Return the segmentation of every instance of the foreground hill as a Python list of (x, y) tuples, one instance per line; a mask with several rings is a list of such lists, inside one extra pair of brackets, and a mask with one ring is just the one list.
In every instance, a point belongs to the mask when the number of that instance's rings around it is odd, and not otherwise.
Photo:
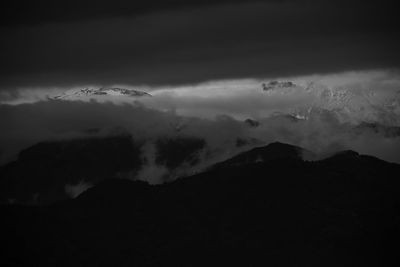
[[(129, 134), (120, 134), (115, 136), (101, 137), (91, 137), (78, 139), (41, 142), (20, 152), (18, 157), (15, 161), (0, 167), (0, 202), (8, 202), (30, 204), (47, 204), (66, 199), (79, 193), (74, 191), (81, 191), (106, 179), (121, 177), (135, 177), (143, 168), (149, 164), (149, 158), (146, 154), (147, 147), (144, 141), (134, 140)], [(205, 140), (197, 138), (175, 136), (169, 138), (165, 137), (154, 140), (154, 149), (153, 153), (155, 163), (164, 166), (166, 170), (171, 172), (183, 164), (194, 165), (197, 161), (196, 155), (205, 145)]]
[[(400, 236), (400, 180), (400, 166), (349, 151), (345, 151), (325, 160), (310, 162), (303, 161), (298, 155), (300, 148), (278, 143), (244, 153), (232, 159), (236, 164), (227, 164), (229, 160), (206, 172), (163, 185), (151, 186), (143, 182), (117, 179), (105, 180), (76, 198), (46, 207), (2, 206), (0, 210), (5, 226), (1, 227), (3, 244), (7, 244), (6, 256), (1, 258), (2, 263), (17, 266), (201, 266), (209, 265), (264, 266), (389, 266), (397, 260), (397, 247), (393, 244)], [(238, 159), (261, 158), (265, 160), (249, 160), (236, 165)], [(284, 151), (276, 157), (270, 157), (277, 151)]]

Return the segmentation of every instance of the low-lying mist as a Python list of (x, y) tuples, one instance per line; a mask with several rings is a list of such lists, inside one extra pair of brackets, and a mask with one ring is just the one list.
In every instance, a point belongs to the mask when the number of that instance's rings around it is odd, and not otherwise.
[(395, 134), (389, 135), (385, 128), (361, 127), (339, 121), (333, 113), (325, 112), (316, 113), (307, 120), (299, 120), (288, 115), (278, 114), (269, 117), (258, 119), (258, 123), (251, 123), (225, 115), (221, 115), (211, 119), (192, 117), (179, 115), (172, 111), (161, 111), (145, 107), (140, 104), (126, 104), (120, 105), (109, 103), (70, 101), (41, 101), (36, 103), (16, 105), (0, 105), (0, 112), (1, 130), (0, 134), (1, 164), (14, 160), (20, 150), (42, 141), (102, 137), (112, 135), (131, 135), (133, 139), (143, 142), (141, 157), (145, 159), (145, 166), (133, 177), (153, 183), (161, 183), (166, 176), (168, 169), (162, 162), (157, 162), (153, 159), (158, 152), (153, 143), (160, 138), (193, 138), (204, 140), (205, 146), (199, 149), (196, 164), (185, 164), (173, 169), (173, 174), (169, 175), (169, 179), (197, 172), (214, 163), (256, 146), (260, 146), (276, 141), (297, 145), (315, 152), (322, 158), (341, 150), (351, 149), (363, 154), (369, 154), (388, 161), (400, 163), (400, 137)]

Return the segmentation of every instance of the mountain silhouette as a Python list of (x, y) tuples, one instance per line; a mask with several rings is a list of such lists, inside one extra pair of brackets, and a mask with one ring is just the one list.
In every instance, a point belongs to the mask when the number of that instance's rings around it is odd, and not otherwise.
[(6, 199), (15, 199), (19, 202), (34, 202), (33, 196), (36, 195), (40, 196), (35, 200), (40, 203), (49, 203), (67, 198), (64, 188), (66, 184), (76, 184), (82, 181), (89, 183), (94, 184), (102, 180), (116, 176), (116, 174), (131, 171), (136, 171), (142, 166), (143, 162), (140, 156), (140, 150), (141, 144), (135, 141), (128, 135), (116, 136), (45, 142), (39, 143), (20, 152), (18, 160), (6, 165), (1, 168), (0, 191), (3, 201)]
[(317, 156), (312, 152), (297, 146), (282, 143), (278, 142), (274, 142), (263, 147), (259, 147), (252, 149), (246, 153), (242, 153), (234, 157), (223, 162), (219, 163), (214, 166), (216, 168), (221, 168), (249, 164), (263, 162), (272, 161), (281, 159), (290, 160), (301, 160), (305, 157), (310, 158), (314, 158)]
[[(7, 247), (1, 265), (30, 266), (200, 266), (206, 265), (263, 266), (392, 266), (398, 258), (395, 243), (399, 238), (400, 166), (350, 151), (339, 153), (321, 161), (304, 161), (301, 157), (303, 149), (285, 144), (275, 143), (245, 152), (205, 172), (154, 187), (143, 182), (118, 179), (103, 180), (76, 198), (46, 206), (2, 205), (0, 211), (5, 225), (0, 232)], [(254, 161), (259, 155), (264, 159)]]
[[(67, 187), (75, 188), (79, 191), (80, 186), (85, 188), (90, 187), (106, 179), (122, 177), (135, 177), (144, 166), (149, 163), (144, 154), (145, 141), (134, 140), (131, 135), (119, 131), (113, 136), (93, 136), (85, 138), (42, 142), (32, 146), (20, 152), (17, 160), (0, 167), (0, 202), (8, 202), (12, 201), (20, 203), (39, 204), (48, 204), (69, 198)], [(193, 165), (198, 162), (198, 154), (206, 145), (204, 140), (199, 138), (180, 136), (174, 137), (161, 137), (153, 141), (154, 145), (153, 155), (155, 163), (164, 166), (169, 170), (173, 170), (184, 164)]]

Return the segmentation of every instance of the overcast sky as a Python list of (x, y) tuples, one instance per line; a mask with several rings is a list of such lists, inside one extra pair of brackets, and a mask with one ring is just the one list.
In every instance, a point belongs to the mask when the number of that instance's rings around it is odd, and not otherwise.
[[(383, 100), (390, 93), (389, 102), (398, 101), (400, 54), (399, 21), (396, 6), (390, 1), (326, 1), (322, 0), (254, 1), (214, 0), (93, 1), (3, 1), (0, 5), (0, 129), (0, 160), (8, 160), (21, 149), (41, 141), (82, 136), (86, 129), (124, 127), (135, 137), (167, 135), (179, 128), (179, 133), (204, 137), (212, 149), (230, 150), (238, 138), (254, 138), (265, 143), (279, 140), (321, 152), (348, 148), (378, 156), (387, 160), (399, 162), (400, 140), (398, 136), (387, 137), (386, 132), (374, 132), (368, 128), (358, 132), (345, 123), (339, 123), (334, 115), (318, 114), (315, 119), (295, 123), (285, 117), (267, 117), (276, 112), (291, 112), (295, 107), (313, 104), (313, 95), (300, 91), (285, 95), (271, 95), (261, 90), (261, 83), (275, 78), (299, 82), (318, 81), (329, 87), (344, 86), (354, 95), (360, 89), (373, 90), (376, 97)], [(47, 100), (47, 96), (86, 86), (115, 86), (150, 91), (154, 97), (145, 99), (138, 106), (129, 99), (130, 105), (93, 101), (71, 103)], [(242, 120), (249, 117), (259, 120), (262, 125), (256, 129), (249, 128)], [(398, 110), (393, 107), (393, 111), (378, 117), (378, 123), (385, 122), (381, 117), (392, 119)], [(362, 110), (357, 115), (368, 113)]]
[(211, 80), (305, 75), (368, 69), (397, 68), (400, 62), (398, 49), (400, 45), (396, 10), (390, 1), (232, 1), (173, 1), (131, 1), (127, 4), (122, 1), (63, 1), (13, 1), (1, 4), (0, 85), (1, 90), (13, 90), (21, 88), (68, 87), (91, 84), (96, 85), (126, 84), (158, 86), (192, 84)]

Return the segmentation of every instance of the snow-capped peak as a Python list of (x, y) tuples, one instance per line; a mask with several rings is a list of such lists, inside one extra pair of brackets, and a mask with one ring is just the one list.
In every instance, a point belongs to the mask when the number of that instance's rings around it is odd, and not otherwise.
[(372, 88), (352, 88), (352, 86), (343, 86), (329, 87), (319, 82), (296, 83), (289, 81), (271, 81), (262, 85), (262, 89), (267, 96), (274, 95), (284, 95), (288, 97), (297, 97), (293, 94), (309, 95), (313, 102), (294, 107), (289, 113), (298, 119), (302, 120), (306, 120), (316, 113), (327, 112), (334, 115), (341, 121), (353, 123), (368, 122), (374, 123), (375, 122), (383, 123), (387, 125), (400, 126), (400, 93), (392, 93), (377, 91)]
[(262, 86), (263, 90), (266, 91), (273, 90), (279, 88), (286, 88), (297, 87), (295, 86), (297, 85), (290, 81), (280, 81), (274, 80), (267, 83), (268, 84), (263, 83)]
[(138, 90), (121, 88), (115, 87), (103, 87), (99, 88), (92, 88), (72, 89), (67, 91), (61, 94), (53, 96), (49, 96), (49, 99), (56, 100), (70, 100), (83, 98), (87, 97), (91, 98), (97, 96), (118, 96), (137, 97), (152, 96), (148, 93), (143, 91)]

